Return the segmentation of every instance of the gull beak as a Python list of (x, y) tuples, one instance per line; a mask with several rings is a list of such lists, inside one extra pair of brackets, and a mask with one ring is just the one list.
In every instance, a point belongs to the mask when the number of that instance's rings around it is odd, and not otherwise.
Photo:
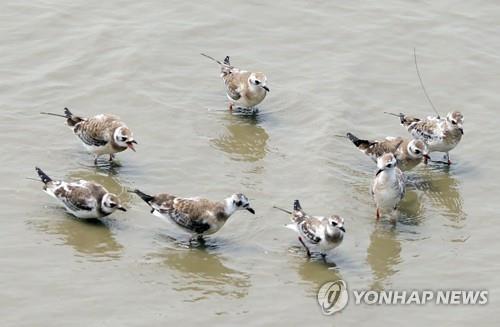
[(338, 228), (345, 233), (346, 231), (344, 227), (343, 226), (341, 227)]
[(246, 210), (253, 214), (255, 214), (255, 210), (253, 208), (249, 207), (245, 208)]
[(266, 86), (265, 85), (261, 87), (266, 90), (268, 92), (271, 90)]
[(428, 154), (424, 154), (423, 157), (424, 158), (427, 160), (431, 160), (431, 158)]
[(459, 129), (462, 135), (464, 134), (464, 132), (463, 128), (460, 127)]
[(127, 144), (128, 148), (129, 148), (135, 152), (136, 152), (136, 151), (133, 144), (137, 144), (138, 143), (134, 140), (130, 141), (128, 141)]
[(117, 209), (125, 212), (127, 211), (124, 207), (120, 206), (118, 206)]
[(377, 171), (375, 176), (377, 176), (385, 169), (380, 169)]

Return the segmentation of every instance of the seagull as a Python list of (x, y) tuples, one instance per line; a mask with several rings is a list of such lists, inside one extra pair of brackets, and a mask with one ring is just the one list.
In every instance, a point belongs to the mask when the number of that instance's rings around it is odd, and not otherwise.
[(114, 154), (125, 150), (129, 148), (135, 152), (134, 144), (137, 144), (130, 129), (116, 116), (108, 114), (100, 114), (93, 117), (87, 118), (75, 116), (68, 108), (64, 108), (64, 115), (42, 112), (44, 114), (66, 118), (67, 125), (72, 129), (74, 133), (80, 140), (88, 151), (94, 155), (94, 164), (97, 165), (98, 157), (102, 155), (109, 154), (110, 163), (114, 158)]
[(252, 113), (258, 112), (257, 105), (262, 102), (270, 90), (267, 86), (267, 79), (263, 72), (250, 72), (231, 66), (229, 56), (226, 56), (223, 62), (217, 60), (212, 57), (202, 53), (202, 55), (214, 61), (220, 65), (221, 69), (221, 76), (224, 82), (227, 96), (230, 102), (229, 110), (232, 111), (239, 108), (245, 112)]
[(397, 161), (395, 156), (391, 153), (386, 153), (377, 159), (377, 165), (378, 169), (376, 173), (375, 178), (372, 185), (371, 192), (376, 204), (376, 215), (377, 221), (383, 214), (388, 213), (392, 214), (397, 208), (399, 203), (404, 196), (405, 192), (405, 184), (406, 180), (404, 174), (397, 166)]
[(76, 182), (54, 181), (38, 167), (34, 167), (44, 185), (43, 190), (48, 194), (61, 202), (69, 213), (78, 218), (85, 219), (90, 219), (101, 218), (109, 215), (116, 210), (127, 211), (120, 203), (118, 197), (114, 194), (108, 192), (104, 187), (97, 183), (81, 180)]
[(170, 194), (164, 193), (157, 194), (153, 196), (146, 194), (139, 190), (128, 191), (136, 194), (151, 207), (151, 213), (165, 221), (173, 223), (192, 236), (191, 240), (195, 238), (202, 241), (203, 236), (212, 234), (218, 231), (226, 222), (231, 215), (239, 210), (246, 210), (253, 214), (256, 212), (250, 206), (248, 198), (244, 195), (240, 193), (234, 194), (227, 198), (221, 202), (216, 202), (200, 198), (182, 198)]
[(293, 206), (293, 212), (277, 207), (273, 207), (292, 215), (291, 216), (292, 223), (286, 225), (284, 226), (297, 232), (299, 240), (306, 250), (308, 258), (311, 254), (310, 248), (318, 249), (323, 258), (325, 258), (327, 252), (335, 248), (341, 244), (346, 231), (344, 227), (344, 219), (336, 214), (329, 217), (317, 216), (311, 216), (305, 213), (302, 209), (299, 200), (295, 200)]
[(372, 140), (360, 139), (351, 133), (347, 133), (347, 138), (351, 140), (354, 145), (362, 152), (369, 156), (375, 163), (377, 159), (385, 153), (393, 153), (397, 160), (398, 166), (403, 170), (409, 170), (420, 164), (424, 157), (426, 162), (430, 158), (428, 154), (428, 148), (424, 141), (409, 138), (395, 137), (387, 137), (382, 140)]
[(399, 115), (401, 123), (410, 133), (413, 138), (422, 140), (429, 146), (429, 152), (446, 152), (444, 159), (449, 166), (451, 163), (449, 156), (449, 152), (457, 146), (464, 134), (463, 127), (464, 116), (458, 111), (454, 111), (447, 114), (446, 118), (434, 117), (430, 116), (423, 120), (400, 113)]

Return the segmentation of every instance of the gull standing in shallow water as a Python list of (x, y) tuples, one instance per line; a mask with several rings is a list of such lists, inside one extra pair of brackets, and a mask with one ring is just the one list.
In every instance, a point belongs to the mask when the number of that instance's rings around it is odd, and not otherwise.
[(257, 105), (262, 102), (270, 90), (267, 86), (267, 79), (264, 73), (260, 72), (250, 72), (231, 66), (229, 56), (226, 56), (223, 62), (217, 60), (212, 57), (202, 53), (202, 55), (214, 61), (220, 65), (221, 69), (221, 73), (220, 75), (224, 82), (227, 96), (230, 102), (229, 108), (232, 112), (233, 109), (246, 113), (253, 114), (258, 112)]
[(371, 190), (374, 199), (376, 204), (376, 215), (377, 221), (383, 215), (387, 213), (393, 215), (397, 209), (399, 203), (404, 196), (405, 192), (405, 177), (402, 171), (397, 166), (397, 162), (395, 156), (391, 153), (387, 153), (378, 158), (377, 163), (378, 169), (375, 176)]
[(95, 156), (94, 164), (97, 165), (98, 156), (109, 154), (109, 161), (113, 161), (115, 153), (121, 152), (129, 148), (135, 152), (134, 144), (137, 144), (130, 129), (116, 116), (108, 114), (102, 114), (87, 118), (75, 116), (68, 108), (64, 108), (64, 115), (41, 112), (44, 114), (66, 118), (67, 125), (72, 129), (74, 133), (80, 140), (87, 150)]
[(405, 139), (401, 137), (387, 137), (383, 140), (372, 140), (360, 139), (351, 133), (347, 133), (347, 138), (351, 140), (356, 147), (362, 152), (369, 156), (376, 163), (377, 159), (385, 153), (393, 153), (397, 160), (398, 166), (403, 170), (410, 170), (422, 162), (422, 159), (429, 160), (427, 145), (421, 140), (411, 139), (409, 138)]
[(308, 258), (311, 256), (310, 248), (312, 248), (319, 251), (324, 259), (327, 253), (341, 244), (346, 231), (344, 227), (344, 219), (336, 214), (329, 217), (315, 216), (311, 216), (305, 213), (302, 209), (299, 200), (295, 200), (294, 205), (293, 212), (276, 207), (273, 207), (284, 212), (291, 214), (292, 223), (285, 226), (297, 232), (299, 240), (306, 250)]
[(118, 198), (115, 194), (109, 193), (104, 187), (97, 183), (82, 180), (75, 182), (54, 181), (37, 166), (36, 170), (41, 180), (45, 184), (43, 190), (48, 194), (56, 199), (63, 204), (69, 213), (78, 218), (84, 219), (101, 218), (109, 215), (116, 210), (127, 211), (122, 207)]
[(246, 210), (255, 215), (255, 211), (250, 206), (249, 200), (245, 195), (238, 193), (227, 198), (222, 202), (216, 202), (200, 198), (183, 198), (165, 193), (157, 194), (153, 196), (144, 193), (137, 189), (129, 192), (137, 194), (143, 200), (151, 207), (151, 213), (165, 221), (171, 222), (190, 234), (195, 238), (201, 240), (204, 235), (209, 235), (218, 231), (226, 222), (231, 215), (239, 210)]
[(449, 151), (455, 148), (461, 140), (463, 133), (464, 135), (463, 126), (464, 117), (460, 112), (456, 111), (447, 114), (446, 118), (434, 117), (428, 117), (423, 120), (400, 113), (399, 115), (401, 123), (409, 132), (413, 138), (422, 140), (429, 146), (429, 152), (445, 152), (446, 154), (444, 158), (445, 162), (450, 165)]

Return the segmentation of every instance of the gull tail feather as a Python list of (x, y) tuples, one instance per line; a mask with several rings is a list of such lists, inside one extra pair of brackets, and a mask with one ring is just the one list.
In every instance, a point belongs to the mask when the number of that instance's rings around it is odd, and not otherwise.
[(53, 181), (52, 180), (45, 172), (43, 172), (40, 168), (36, 167), (35, 167), (35, 169), (39, 176), (41, 180), (44, 184), (47, 184)]
[(128, 192), (137, 194), (139, 197), (147, 203), (149, 204), (153, 199), (154, 201), (154, 196), (149, 195), (137, 189), (133, 190), (129, 190)]
[(66, 118), (67, 120), (68, 125), (72, 127), (73, 126), (77, 124), (79, 122), (84, 120), (83, 118), (76, 116), (66, 107), (64, 109), (64, 115), (60, 114), (53, 113), (47, 112), (40, 112), (41, 114), (54, 116), (59, 117)]

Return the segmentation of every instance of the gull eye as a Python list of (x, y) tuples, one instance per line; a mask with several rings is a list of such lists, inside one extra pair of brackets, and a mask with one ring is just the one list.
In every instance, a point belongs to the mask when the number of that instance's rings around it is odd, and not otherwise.
[(261, 84), (260, 83), (260, 81), (259, 80), (255, 80), (254, 84), (255, 83), (257, 85)]
[(240, 201), (234, 201), (235, 205), (239, 207), (240, 206), (242, 205), (242, 202)]
[(115, 203), (111, 203), (108, 205), (112, 208), (116, 207), (116, 204)]
[(415, 152), (416, 154), (420, 154), (421, 152), (419, 149), (415, 149)]
[(120, 141), (124, 142), (128, 139), (127, 138), (122, 136), (121, 138), (120, 136)]
[(336, 221), (332, 221), (332, 224), (333, 226), (337, 226), (338, 224)]
[(455, 125), (458, 123), (454, 120), (452, 120), (452, 124)]

